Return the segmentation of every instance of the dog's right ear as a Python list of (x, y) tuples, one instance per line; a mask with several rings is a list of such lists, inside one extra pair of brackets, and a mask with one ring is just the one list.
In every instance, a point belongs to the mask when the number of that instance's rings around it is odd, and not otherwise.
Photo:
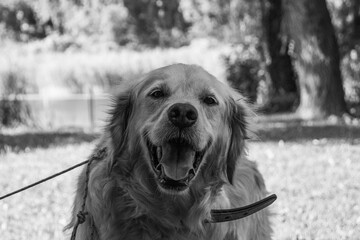
[(115, 158), (121, 155), (126, 147), (128, 135), (128, 122), (132, 112), (133, 98), (132, 87), (127, 86), (118, 93), (116, 95), (113, 99), (113, 104), (112, 108), (109, 113), (110, 115), (110, 121), (108, 127), (110, 134), (113, 153), (113, 162), (115, 159)]

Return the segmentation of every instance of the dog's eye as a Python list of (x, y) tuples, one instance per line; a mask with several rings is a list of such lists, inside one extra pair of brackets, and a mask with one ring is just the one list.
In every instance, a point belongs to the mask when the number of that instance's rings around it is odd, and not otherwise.
[(206, 96), (203, 100), (204, 103), (208, 105), (217, 105), (218, 103), (217, 99), (213, 96)]
[(157, 89), (153, 91), (148, 95), (151, 96), (151, 97), (156, 99), (164, 97), (165, 95), (163, 91), (159, 89)]

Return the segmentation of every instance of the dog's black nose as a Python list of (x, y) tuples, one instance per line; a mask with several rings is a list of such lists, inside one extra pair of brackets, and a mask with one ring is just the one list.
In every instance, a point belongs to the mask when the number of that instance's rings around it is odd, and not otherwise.
[(186, 103), (176, 103), (169, 108), (168, 113), (168, 117), (171, 122), (176, 126), (180, 128), (190, 127), (191, 126), (196, 122), (198, 115), (196, 108), (190, 104)]

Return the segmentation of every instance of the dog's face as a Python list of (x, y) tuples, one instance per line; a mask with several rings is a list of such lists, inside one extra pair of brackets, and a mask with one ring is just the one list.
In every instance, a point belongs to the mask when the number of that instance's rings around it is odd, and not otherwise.
[[(245, 135), (245, 108), (233, 98), (239, 96), (227, 86), (220, 82), (200, 67), (179, 64), (166, 67), (153, 71), (140, 81), (132, 85), (127, 96), (129, 99), (124, 114), (124, 119), (121, 123), (113, 117), (111, 125), (113, 134), (114, 147), (123, 148), (126, 144), (130, 148), (135, 145), (139, 145), (142, 157), (154, 177), (156, 183), (161, 191), (172, 194), (183, 193), (195, 182), (201, 171), (208, 169), (202, 166), (212, 166), (212, 176), (220, 176), (222, 172), (231, 181), (236, 159), (241, 153), (236, 147), (242, 148), (241, 144)], [(126, 131), (126, 135), (121, 136), (123, 140), (118, 140), (115, 132)], [(115, 141), (124, 141), (125, 137), (128, 142), (120, 145)], [(127, 125), (120, 130), (118, 124)], [(231, 141), (237, 141), (236, 145)]]

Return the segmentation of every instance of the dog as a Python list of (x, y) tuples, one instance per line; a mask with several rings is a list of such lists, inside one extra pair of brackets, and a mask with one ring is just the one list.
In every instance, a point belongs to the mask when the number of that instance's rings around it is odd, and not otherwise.
[(244, 97), (200, 67), (195, 65), (175, 64), (154, 70), (137, 80), (121, 83), (111, 111), (108, 123), (100, 140), (94, 151), (95, 156), (102, 149), (106, 149), (106, 154), (92, 162), (87, 172), (85, 168), (79, 176), (72, 218), (68, 228), (72, 228), (76, 224), (78, 212), (82, 206), (84, 191), (88, 186), (88, 193), (84, 207), (87, 213), (85, 222), (78, 226), (76, 239), (113, 240), (155, 240), (159, 239), (180, 240), (191, 240), (195, 239), (220, 240), (271, 239), (270, 213), (266, 208), (246, 218), (229, 222), (215, 223), (210, 222), (212, 209), (226, 209), (239, 207), (262, 199), (267, 193), (263, 178), (254, 162), (247, 160), (246, 153), (246, 141), (249, 136), (249, 123), (253, 114), (248, 106)]

